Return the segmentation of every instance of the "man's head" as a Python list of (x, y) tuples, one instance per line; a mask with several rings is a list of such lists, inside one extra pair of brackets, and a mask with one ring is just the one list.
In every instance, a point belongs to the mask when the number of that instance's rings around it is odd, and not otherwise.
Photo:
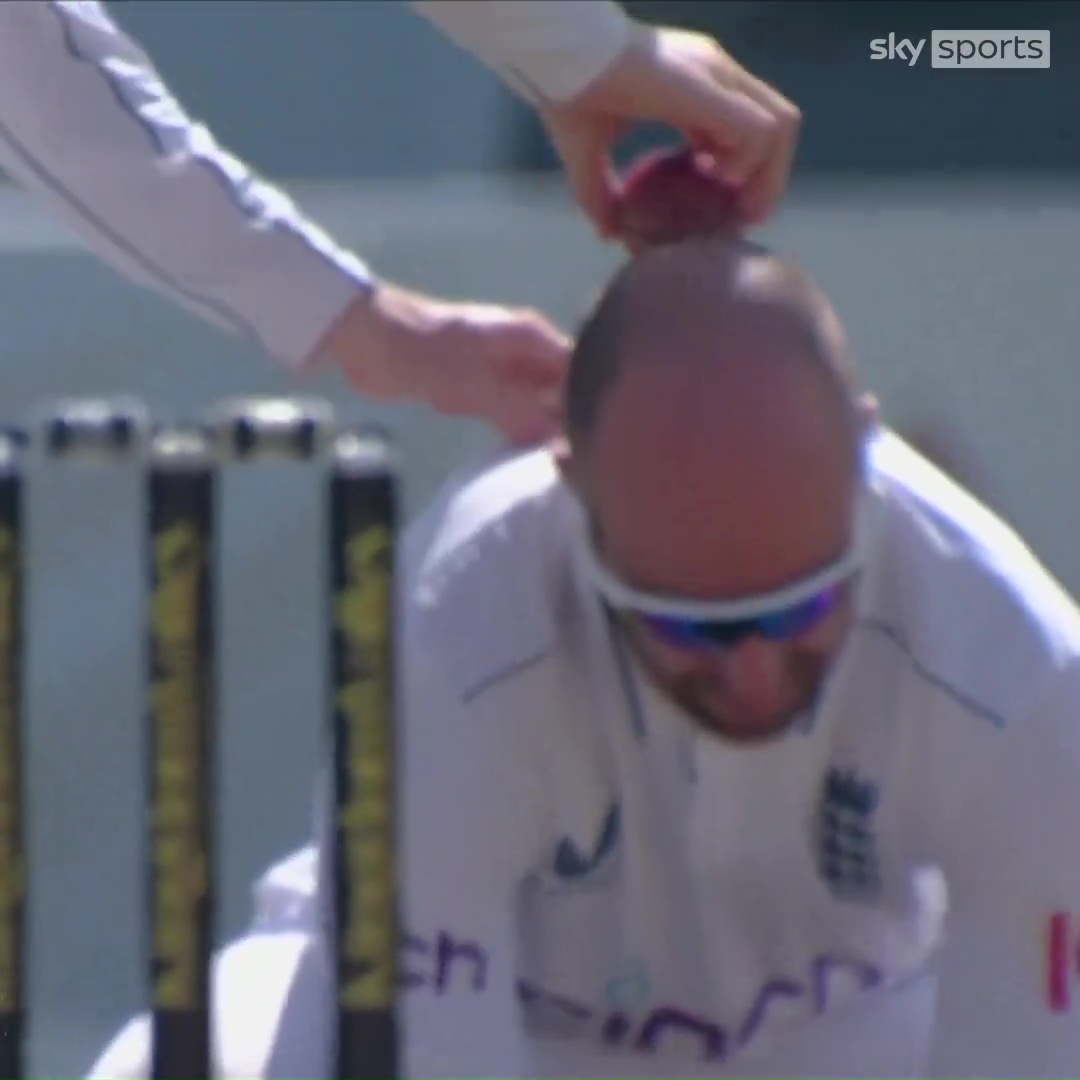
[[(607, 289), (579, 336), (568, 383), (567, 420), (570, 453), (564, 465), (588, 512), (602, 585), (607, 574), (608, 595), (652, 677), (699, 721), (734, 738), (754, 739), (779, 731), (810, 704), (849, 627), (851, 582), (842, 558), (851, 551), (861, 477), (863, 435), (871, 406), (858, 397), (840, 322), (824, 298), (796, 267), (744, 242), (713, 238), (657, 248), (629, 263)], [(744, 620), (742, 637), (731, 625), (725, 614)]]

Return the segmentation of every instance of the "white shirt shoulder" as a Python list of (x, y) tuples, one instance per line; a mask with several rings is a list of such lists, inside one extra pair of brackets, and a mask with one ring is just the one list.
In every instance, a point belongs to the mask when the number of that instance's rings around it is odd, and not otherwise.
[(553, 650), (559, 633), (558, 616), (560, 597), (569, 586), (569, 567), (563, 522), (569, 499), (550, 453), (541, 450), (510, 458), (474, 476), (452, 481), (410, 530), (404, 554), (407, 582), (405, 622), (409, 649), (418, 650), (428, 641), (439, 651), (459, 693), (468, 698), (485, 681)]
[(910, 854), (943, 870), (948, 902), (947, 936), (937, 963), (940, 979), (933, 1051), (927, 1076), (1073, 1076), (1079, 1064), (1075, 1022), (1077, 1003), (1066, 958), (1047, 945), (1055, 911), (1064, 923), (1080, 908), (1080, 863), (1073, 856), (1075, 822), (1080, 814), (1080, 613), (1072, 599), (1013, 530), (898, 440), (890, 437), (879, 443), (875, 465), (888, 494), (887, 566), (892, 595), (864, 623), (906, 672), (895, 698), (887, 758), (903, 776), (902, 835), (918, 842)]
[(880, 606), (871, 605), (867, 618), (881, 634), (891, 635), (916, 672), (997, 727), (1026, 712), (1051, 678), (1080, 655), (1080, 608), (1012, 528), (896, 436), (887, 433), (874, 445), (873, 470), (886, 491), (886, 525), (883, 536), (891, 578)]

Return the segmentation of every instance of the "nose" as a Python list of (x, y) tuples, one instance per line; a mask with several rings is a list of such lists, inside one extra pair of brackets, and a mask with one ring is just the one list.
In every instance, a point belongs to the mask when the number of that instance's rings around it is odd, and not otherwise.
[(782, 647), (754, 635), (727, 649), (710, 654), (710, 662), (715, 665), (715, 673), (730, 695), (743, 707), (757, 714), (770, 715), (783, 708), (788, 698), (787, 665)]

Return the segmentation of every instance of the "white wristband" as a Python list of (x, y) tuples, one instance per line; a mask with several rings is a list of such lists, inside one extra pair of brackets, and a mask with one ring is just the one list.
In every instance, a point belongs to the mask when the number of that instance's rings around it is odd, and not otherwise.
[(412, 6), (458, 44), (495, 71), (512, 88), (532, 103), (561, 102), (574, 98), (608, 69), (629, 43), (632, 23), (620, 5), (609, 0), (413, 0)]

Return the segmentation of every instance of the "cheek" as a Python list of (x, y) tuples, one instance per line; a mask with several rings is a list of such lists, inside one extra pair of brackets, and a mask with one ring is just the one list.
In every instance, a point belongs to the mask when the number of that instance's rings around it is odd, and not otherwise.
[(850, 603), (845, 603), (834, 612), (817, 627), (794, 643), (794, 650), (798, 653), (821, 660), (828, 660), (837, 654), (844, 645), (853, 624), (854, 612)]
[(629, 627), (630, 639), (639, 656), (653, 674), (668, 679), (677, 679), (694, 673), (702, 667), (702, 659), (691, 650), (677, 648), (666, 644), (638, 623), (632, 623)]

